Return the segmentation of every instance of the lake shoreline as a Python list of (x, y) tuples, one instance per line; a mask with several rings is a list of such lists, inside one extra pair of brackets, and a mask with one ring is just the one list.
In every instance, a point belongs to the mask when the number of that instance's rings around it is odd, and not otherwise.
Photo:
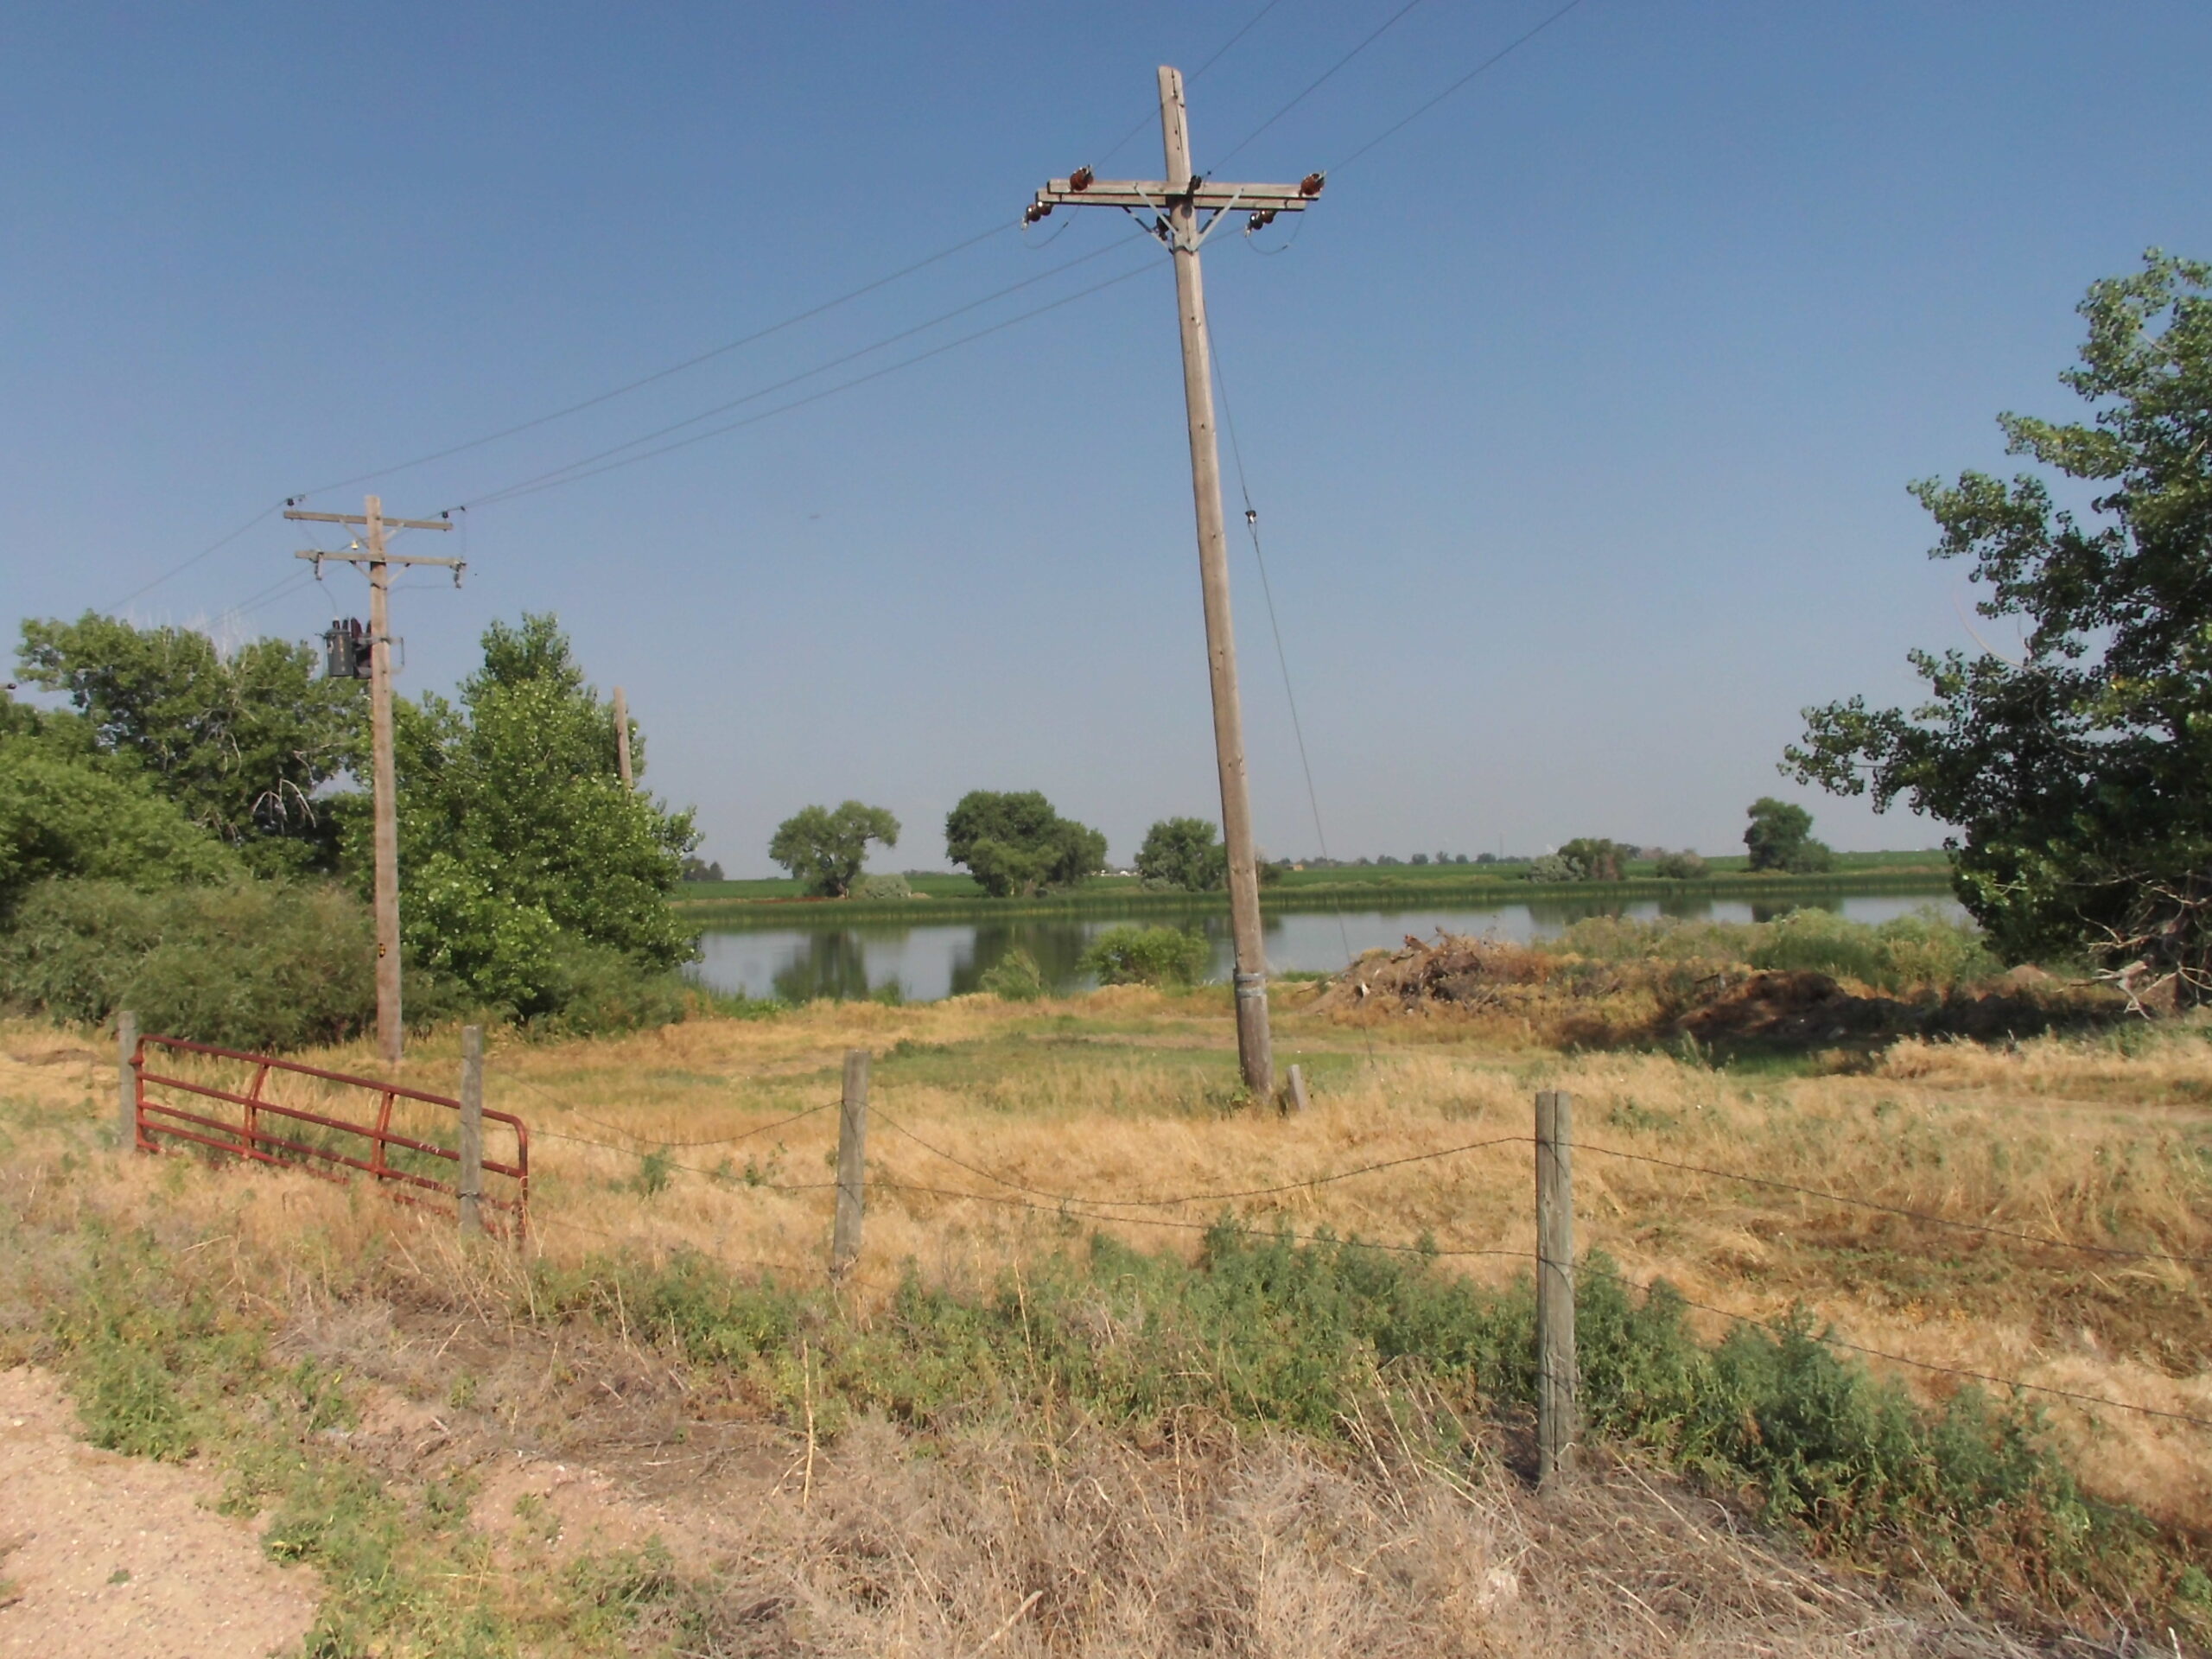
[[(1275, 886), (1261, 890), (1262, 912), (1400, 912), (1565, 901), (1584, 904), (1712, 898), (1763, 903), (1866, 893), (1949, 895), (1953, 889), (1948, 872), (1923, 868), (1803, 876), (1726, 872), (1693, 880), (1633, 879), (1614, 882), (1541, 883), (1504, 879), (1368, 880)], [(1227, 912), (1227, 895), (1118, 887), (1023, 899), (925, 895), (902, 899), (829, 899), (798, 897), (676, 899), (677, 914), (703, 930), (813, 927), (898, 923), (917, 925), (1036, 918), (1200, 916)]]

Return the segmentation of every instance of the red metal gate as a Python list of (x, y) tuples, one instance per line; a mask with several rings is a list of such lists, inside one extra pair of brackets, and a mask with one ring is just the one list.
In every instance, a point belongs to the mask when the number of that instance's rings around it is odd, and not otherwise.
[[(425, 1137), (442, 1129), (448, 1112), (458, 1141), (460, 1101), (377, 1079), (342, 1074), (282, 1059), (158, 1035), (145, 1035), (134, 1052), (137, 1145), (140, 1150), (160, 1151), (160, 1139), (172, 1139), (346, 1183), (359, 1172), (400, 1201), (422, 1205), (429, 1193), (457, 1201), (458, 1147)], [(522, 1119), (486, 1108), (481, 1114), (489, 1137), (492, 1125), (504, 1126), (513, 1136), (512, 1160), (484, 1155), (482, 1204), (487, 1211), (505, 1211), (518, 1232), (527, 1226), (528, 1131)], [(378, 1097), (372, 1125), (270, 1095), (271, 1080), (312, 1079), (318, 1104), (363, 1092)], [(191, 1078), (150, 1070), (148, 1060), (163, 1053), (252, 1068), (242, 1088), (227, 1088), (216, 1077)], [(396, 1109), (410, 1119), (407, 1128), (393, 1126)]]

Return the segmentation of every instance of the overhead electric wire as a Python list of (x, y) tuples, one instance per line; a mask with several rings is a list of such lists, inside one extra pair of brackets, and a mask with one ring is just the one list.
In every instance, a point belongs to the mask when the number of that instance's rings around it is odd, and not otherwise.
[(1339, 171), (1389, 138), (1545, 31), (1582, 3), (1582, 0), (1568, 0), (1541, 22), (1488, 57), (1408, 114), (1324, 171), (1328, 174)]
[(272, 504), (231, 531), (106, 607), (111, 612), (115, 612), (234, 542), (282, 508), (280, 504)]
[[(1224, 56), (1280, 3), (1281, 0), (1266, 0), (1266, 3), (1218, 48), (1185, 78), (1185, 86), (1194, 83)], [(1157, 111), (1147, 111), (1106, 150), (1096, 158), (1096, 163), (1102, 166), (1147, 126), (1158, 119)]]
[(1002, 222), (892, 272), (767, 326), (601, 393), (485, 435), (385, 467), (315, 486), (304, 494), (317, 494), (395, 474), (478, 448), (609, 402), (818, 316), (921, 270), (1006, 232), (1012, 226)]
[(1116, 286), (1155, 268), (1148, 262), (1083, 289), (865, 374), (778, 406), (662, 446), (581, 471), (562, 469), (460, 505), (470, 509), (512, 499), (594, 477), (689, 447), (827, 398), (890, 375)]
[(503, 499), (613, 457), (850, 363), (1019, 291), (1045, 282), (1126, 245), (1126, 241), (1108, 244), (891, 334), (688, 416), (505, 486), (474, 497), (462, 508)]
[[(1332, 861), (1291, 673), (1260, 537), (1257, 511), (1253, 502), (1215, 332), (1207, 312), (1211, 359), (1245, 511), (1245, 520), (1261, 581), (1263, 595), (1321, 858)], [(1341, 950), (1348, 965), (1353, 962), (1347, 925), (1339, 898), (1332, 893), (1330, 905), (1339, 929)], [(1370, 1068), (1376, 1060), (1372, 1031), (1363, 1032)]]
[(1227, 162), (1381, 38), (1419, 5), (1423, 0), (1406, 0), (1406, 3), (1306, 87), (1217, 159), (1216, 167)]

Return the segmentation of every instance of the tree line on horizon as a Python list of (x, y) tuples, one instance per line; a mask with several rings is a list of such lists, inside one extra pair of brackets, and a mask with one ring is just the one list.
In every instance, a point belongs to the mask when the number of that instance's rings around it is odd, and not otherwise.
[[(1106, 843), (1103, 833), (1061, 817), (1040, 791), (1005, 792), (977, 790), (964, 796), (945, 820), (948, 860), (966, 869), (988, 897), (1023, 898), (1072, 891), (1104, 870)], [(769, 856), (811, 896), (826, 899), (909, 897), (904, 877), (864, 875), (868, 846), (896, 848), (901, 826), (890, 810), (850, 798), (834, 809), (810, 804), (779, 824), (769, 844)], [(1227, 850), (1213, 822), (1179, 816), (1151, 824), (1135, 859), (1134, 870), (1148, 888), (1198, 893), (1226, 889)], [(1652, 860), (1659, 880), (1697, 880), (1711, 874), (1706, 861), (1691, 851), (1647, 850), (1605, 838), (1580, 837), (1525, 862), (1524, 878), (1537, 882), (1619, 881), (1630, 860)], [(1751, 871), (1805, 874), (1833, 868), (1832, 849), (1811, 836), (1812, 816), (1804, 807), (1764, 797), (1748, 809), (1750, 824), (1744, 835)], [(1401, 867), (1401, 860), (1385, 855), (1371, 860), (1262, 861), (1261, 883), (1271, 885), (1290, 868)], [(1469, 865), (1468, 856), (1439, 852), (1433, 865)], [(1408, 861), (1412, 867), (1430, 867), (1430, 855), (1417, 852)], [(1471, 861), (1477, 866), (1508, 862), (1487, 853)]]

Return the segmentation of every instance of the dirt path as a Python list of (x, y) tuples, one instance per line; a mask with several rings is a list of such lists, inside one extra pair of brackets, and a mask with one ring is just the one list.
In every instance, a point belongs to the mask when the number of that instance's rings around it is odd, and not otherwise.
[(216, 1494), (217, 1478), (206, 1468), (161, 1465), (94, 1449), (76, 1438), (74, 1412), (55, 1378), (41, 1370), (21, 1368), (0, 1372), (0, 1655), (60, 1659), (245, 1659), (296, 1648), (312, 1622), (318, 1595), (308, 1571), (281, 1568), (264, 1557), (249, 1522), (224, 1518), (201, 1504)]

